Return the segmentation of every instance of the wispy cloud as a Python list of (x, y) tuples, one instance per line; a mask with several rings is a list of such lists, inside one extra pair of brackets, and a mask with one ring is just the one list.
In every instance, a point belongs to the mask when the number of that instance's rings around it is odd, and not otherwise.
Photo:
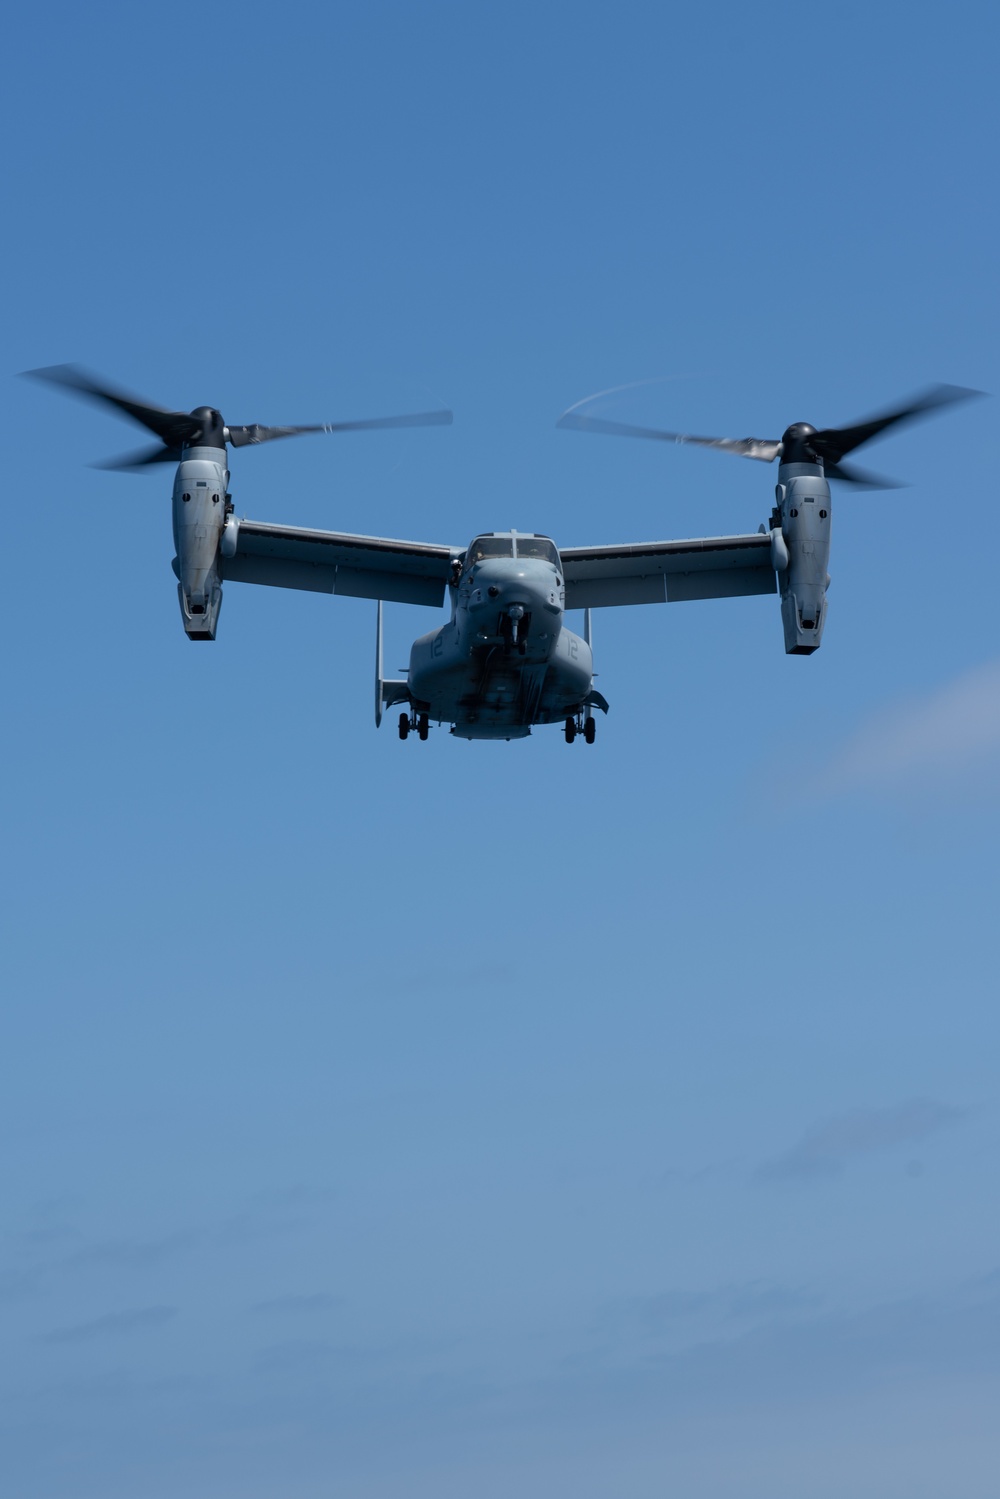
[(114, 1313), (109, 1313), (89, 1321), (54, 1330), (42, 1336), (42, 1342), (64, 1344), (89, 1342), (95, 1339), (163, 1325), (177, 1316), (177, 1308), (169, 1306), (153, 1306)]
[(259, 1191), (246, 1201), (241, 1209), (222, 1220), (213, 1231), (211, 1237), (216, 1244), (227, 1247), (243, 1247), (261, 1240), (309, 1232), (315, 1222), (317, 1214), (328, 1206), (333, 1196), (328, 1190), (317, 1191), (299, 1184), (291, 1187)]
[(358, 1368), (364, 1363), (371, 1363), (375, 1356), (374, 1350), (361, 1347), (340, 1346), (323, 1340), (295, 1339), (268, 1346), (259, 1350), (254, 1361), (254, 1368), (260, 1372), (282, 1374), (313, 1374), (345, 1368)]
[[(22, 1260), (29, 1254), (34, 1264), (0, 1268), (0, 1300), (19, 1298), (44, 1280), (60, 1273), (112, 1269), (140, 1273), (194, 1251), (220, 1250), (230, 1254), (260, 1240), (279, 1235), (292, 1235), (306, 1231), (310, 1224), (309, 1210), (325, 1203), (329, 1195), (297, 1187), (261, 1192), (246, 1200), (239, 1210), (217, 1221), (148, 1237), (126, 1235), (88, 1242), (82, 1230), (67, 1224), (33, 1225), (10, 1238)], [(83, 1242), (63, 1253), (44, 1253), (82, 1238)]]
[(771, 1179), (809, 1179), (836, 1174), (850, 1160), (895, 1146), (919, 1141), (962, 1118), (965, 1111), (940, 1102), (917, 1098), (887, 1108), (858, 1108), (812, 1126), (792, 1148), (758, 1168), (758, 1176)]
[(868, 788), (887, 788), (924, 783), (931, 777), (957, 780), (960, 776), (1000, 761), (1000, 660), (972, 669), (928, 695), (899, 703), (879, 713), (860, 729), (836, 753), (821, 777), (821, 787), (829, 792)]
[(82, 1268), (94, 1266), (106, 1266), (135, 1269), (156, 1265), (197, 1244), (199, 1236), (191, 1232), (178, 1232), (153, 1239), (121, 1239), (99, 1242), (85, 1247), (64, 1258), (60, 1263), (67, 1268)]
[(328, 1293), (319, 1292), (308, 1294), (290, 1294), (260, 1301), (253, 1306), (253, 1311), (260, 1314), (304, 1314), (309, 1315), (325, 1311), (337, 1305), (341, 1299)]
[(738, 1323), (753, 1323), (815, 1311), (824, 1299), (814, 1290), (798, 1285), (782, 1285), (763, 1280), (727, 1284), (709, 1289), (672, 1289), (609, 1304), (602, 1310), (601, 1327), (636, 1330), (654, 1336), (675, 1332), (688, 1335), (695, 1327), (704, 1330), (710, 1325), (730, 1327)]

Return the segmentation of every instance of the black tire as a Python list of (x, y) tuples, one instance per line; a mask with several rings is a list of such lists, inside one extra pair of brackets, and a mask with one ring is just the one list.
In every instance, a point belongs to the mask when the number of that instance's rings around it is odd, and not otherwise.
[(398, 732), (400, 740), (406, 740), (410, 731), (410, 722), (409, 715), (402, 713), (399, 718)]
[(577, 732), (576, 724), (574, 718), (568, 717), (565, 721), (565, 725), (564, 730), (566, 742), (571, 745), (574, 742)]
[(427, 714), (421, 714), (418, 719), (418, 733), (420, 741), (427, 741), (429, 734), (429, 719)]
[(593, 717), (589, 717), (585, 720), (584, 727), (584, 735), (585, 741), (588, 745), (592, 745), (595, 741), (596, 735), (596, 721)]

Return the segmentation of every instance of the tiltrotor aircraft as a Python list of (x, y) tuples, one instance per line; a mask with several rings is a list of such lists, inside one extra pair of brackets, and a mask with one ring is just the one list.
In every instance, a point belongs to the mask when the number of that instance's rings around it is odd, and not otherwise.
[[(590, 610), (602, 607), (780, 593), (786, 653), (805, 656), (818, 649), (825, 620), (830, 528), (830, 477), (873, 486), (883, 482), (844, 466), (843, 456), (886, 429), (978, 392), (940, 385), (902, 408), (844, 429), (818, 429), (801, 422), (787, 428), (781, 440), (691, 437), (586, 417), (575, 406), (559, 420), (564, 427), (712, 446), (765, 461), (781, 458), (771, 523), (754, 534), (559, 549), (545, 536), (514, 531), (483, 533), (464, 548), (276, 525), (236, 517), (231, 500), (226, 449), (301, 433), (451, 422), (450, 411), (310, 427), (228, 427), (216, 409), (201, 406), (189, 414), (166, 411), (108, 388), (73, 366), (30, 372), (113, 407), (155, 432), (162, 446), (111, 465), (122, 468), (177, 461), (172, 501), (182, 623), (190, 640), (215, 640), (224, 581), (244, 582), (377, 600), (375, 716), (379, 725), (386, 707), (401, 706), (399, 737), (427, 739), (431, 722), (450, 725), (452, 734), (468, 740), (525, 738), (535, 725), (562, 724), (567, 742), (596, 739), (595, 708), (607, 713), (609, 705), (594, 684)], [(382, 601), (439, 606), (448, 595), (449, 621), (413, 642), (406, 679), (384, 679), (382, 662)], [(568, 608), (585, 611), (582, 638), (563, 623)]]

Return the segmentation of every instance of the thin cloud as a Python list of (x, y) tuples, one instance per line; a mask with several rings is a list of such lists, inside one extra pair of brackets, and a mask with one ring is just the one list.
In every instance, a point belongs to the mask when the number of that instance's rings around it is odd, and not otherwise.
[(880, 713), (848, 740), (832, 760), (821, 779), (821, 787), (829, 792), (869, 788), (882, 788), (924, 782), (930, 778), (956, 778), (1000, 760), (1000, 660), (974, 668), (925, 697), (912, 699)]
[(814, 1310), (824, 1299), (814, 1291), (798, 1285), (784, 1286), (763, 1279), (699, 1290), (672, 1289), (607, 1305), (602, 1315), (604, 1326), (625, 1329), (632, 1328), (653, 1335), (709, 1323), (723, 1325), (772, 1319)]
[(768, 1179), (811, 1179), (837, 1174), (851, 1160), (902, 1144), (914, 1143), (961, 1119), (965, 1111), (936, 1101), (918, 1098), (887, 1108), (858, 1108), (812, 1126), (791, 1149), (759, 1168), (757, 1176)]
[(89, 1321), (53, 1330), (41, 1338), (43, 1342), (61, 1344), (85, 1343), (99, 1338), (162, 1325), (171, 1320), (177, 1315), (177, 1308), (169, 1306), (153, 1306), (115, 1313), (109, 1313)]
[(331, 1199), (329, 1192), (317, 1192), (301, 1185), (257, 1192), (241, 1210), (227, 1217), (218, 1227), (213, 1237), (217, 1243), (226, 1246), (242, 1246), (264, 1239), (298, 1233), (308, 1229), (317, 1210)]
[(256, 1303), (252, 1309), (259, 1314), (313, 1314), (327, 1310), (337, 1305), (340, 1299), (328, 1293), (318, 1292), (309, 1294), (293, 1294), (267, 1299)]
[[(301, 1209), (327, 1201), (329, 1194), (312, 1192), (300, 1186), (256, 1193), (240, 1211), (221, 1220), (152, 1237), (125, 1236), (88, 1243), (51, 1257), (39, 1257), (40, 1262), (27, 1269), (0, 1267), (0, 1301), (18, 1300), (55, 1275), (108, 1268), (131, 1272), (143, 1272), (195, 1250), (223, 1250), (228, 1253), (273, 1235), (301, 1233), (309, 1224)], [(25, 1230), (17, 1237), (20, 1245), (36, 1254), (41, 1250), (57, 1247), (61, 1240), (81, 1239), (81, 1230), (67, 1225), (42, 1226)]]
[(61, 1264), (68, 1268), (85, 1268), (93, 1266), (108, 1266), (132, 1269), (139, 1269), (158, 1264), (177, 1253), (185, 1251), (199, 1242), (199, 1236), (189, 1232), (178, 1232), (150, 1240), (124, 1239), (101, 1242), (81, 1249), (62, 1259)]
[(254, 1369), (259, 1373), (292, 1374), (306, 1373), (312, 1375), (347, 1368), (356, 1368), (373, 1357), (373, 1352), (364, 1348), (341, 1346), (322, 1340), (297, 1339), (267, 1346), (259, 1350), (254, 1361)]

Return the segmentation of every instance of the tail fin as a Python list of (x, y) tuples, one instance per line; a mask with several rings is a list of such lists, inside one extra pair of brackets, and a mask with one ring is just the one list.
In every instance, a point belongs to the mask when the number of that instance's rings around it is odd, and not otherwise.
[(380, 726), (382, 720), (384, 707), (400, 703), (408, 703), (410, 699), (408, 683), (403, 680), (383, 680), (383, 644), (382, 603), (380, 599), (377, 603), (377, 619), (375, 673), (375, 717), (376, 727)]

